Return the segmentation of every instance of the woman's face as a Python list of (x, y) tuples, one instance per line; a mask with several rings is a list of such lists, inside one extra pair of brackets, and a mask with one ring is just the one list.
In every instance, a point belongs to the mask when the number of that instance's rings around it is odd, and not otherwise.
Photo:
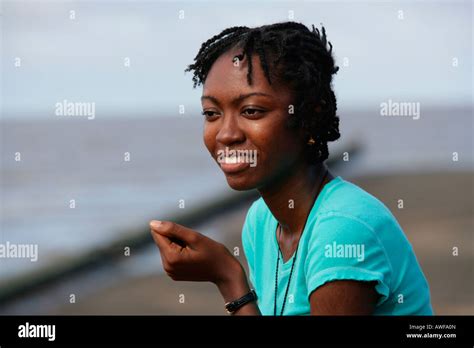
[(301, 132), (287, 128), (286, 124), (288, 117), (293, 117), (291, 113), (291, 95), (289, 90), (281, 85), (269, 84), (263, 73), (258, 56), (253, 55), (252, 87), (247, 84), (247, 59), (233, 64), (233, 57), (243, 52), (234, 49), (222, 55), (216, 60), (209, 72), (203, 87), (202, 106), (205, 115), (203, 136), (205, 145), (225, 174), (229, 186), (236, 190), (258, 189), (267, 187), (277, 176), (284, 175), (295, 169), (304, 158)]

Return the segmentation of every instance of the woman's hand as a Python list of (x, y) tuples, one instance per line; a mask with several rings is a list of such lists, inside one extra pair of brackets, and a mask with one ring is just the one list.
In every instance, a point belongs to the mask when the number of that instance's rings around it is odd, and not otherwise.
[[(209, 281), (216, 284), (223, 297), (225, 302), (232, 301), (241, 297), (250, 291), (245, 272), (238, 260), (232, 255), (225, 246), (197, 232), (172, 222), (154, 220), (150, 222), (151, 233), (155, 242), (159, 248), (165, 272), (174, 280), (191, 281)], [(240, 315), (261, 315), (256, 303), (252, 302), (241, 307), (233, 314)]]
[(155, 242), (159, 248), (165, 272), (174, 280), (185, 281), (209, 281), (218, 285), (226, 283), (237, 274), (244, 271), (238, 261), (228, 250), (224, 245), (213, 240), (195, 231), (180, 225), (167, 221), (158, 221), (154, 220), (150, 222), (151, 233)]

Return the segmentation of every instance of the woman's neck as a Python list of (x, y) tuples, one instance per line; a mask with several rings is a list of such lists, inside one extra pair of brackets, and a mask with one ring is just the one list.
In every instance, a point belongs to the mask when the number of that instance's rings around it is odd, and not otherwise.
[(267, 187), (258, 190), (273, 215), (278, 221), (284, 231), (297, 234), (301, 233), (307, 217), (311, 209), (318, 190), (327, 182), (334, 177), (328, 172), (323, 184), (322, 181), (326, 173), (327, 169), (323, 163), (317, 165), (304, 165), (287, 175), (280, 178)]

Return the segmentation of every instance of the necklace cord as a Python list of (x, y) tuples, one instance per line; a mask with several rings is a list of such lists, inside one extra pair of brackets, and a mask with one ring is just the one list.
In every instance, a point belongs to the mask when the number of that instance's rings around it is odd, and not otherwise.
[[(306, 225), (310, 213), (318, 197), (324, 182), (328, 174), (327, 169), (323, 178), (320, 184), (317, 192), (315, 196), (310, 210), (307, 217), (304, 225), (295, 251), (293, 260), (287, 285), (281, 310), (280, 315), (281, 316), (283, 315), (292, 276), (299, 246), (300, 241)], [(280, 257), (280, 253), (283, 255), (280, 248), (279, 241), (277, 239), (278, 250), (278, 254), (276, 267), (275, 280), (275, 285), (274, 308), (274, 316), (276, 316), (277, 310), (278, 281), (279, 265)], [(281, 234), (281, 226), (279, 222), (277, 227), (279, 230), (279, 237)]]

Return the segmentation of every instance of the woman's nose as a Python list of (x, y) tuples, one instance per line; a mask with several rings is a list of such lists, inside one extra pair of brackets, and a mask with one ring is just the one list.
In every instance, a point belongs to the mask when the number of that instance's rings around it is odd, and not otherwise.
[(240, 129), (239, 123), (235, 116), (231, 115), (224, 115), (222, 121), (221, 126), (216, 136), (216, 141), (226, 146), (229, 146), (235, 143), (239, 143), (245, 141), (245, 135), (241, 128)]

